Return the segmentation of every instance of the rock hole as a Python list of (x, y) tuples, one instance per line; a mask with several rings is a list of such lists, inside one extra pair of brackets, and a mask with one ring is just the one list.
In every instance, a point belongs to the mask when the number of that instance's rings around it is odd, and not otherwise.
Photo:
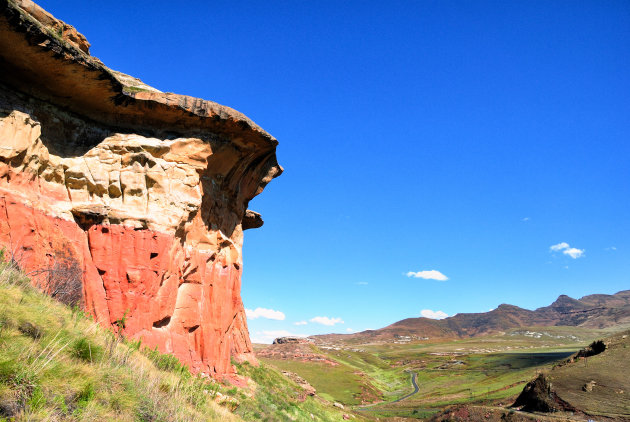
[(238, 263), (234, 263), (233, 265), (236, 270), (239, 270), (240, 269), (240, 265)]
[(194, 325), (196, 326), (189, 327), (188, 330), (189, 333), (193, 333), (195, 331), (199, 328), (199, 325)]
[(100, 276), (103, 276), (106, 272), (105, 270), (97, 269), (98, 272)]
[(170, 323), (171, 317), (172, 316), (167, 316), (153, 323), (153, 327), (157, 328), (161, 328), (168, 325)]
[(109, 228), (106, 227), (102, 227), (101, 231), (103, 232), (101, 233), (109, 233)]
[(151, 252), (153, 253), (150, 253), (150, 259), (153, 259), (157, 257), (158, 255), (159, 254), (155, 252)]
[(96, 225), (100, 225), (106, 216), (106, 212), (100, 209), (94, 208), (95, 209), (85, 208), (74, 208), (71, 210), (75, 223), (85, 231), (89, 230)]

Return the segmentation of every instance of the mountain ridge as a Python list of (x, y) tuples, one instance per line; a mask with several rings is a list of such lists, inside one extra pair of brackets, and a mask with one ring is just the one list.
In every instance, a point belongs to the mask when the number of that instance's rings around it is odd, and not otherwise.
[(590, 294), (576, 300), (566, 295), (561, 295), (549, 305), (532, 310), (509, 304), (501, 304), (491, 311), (480, 313), (460, 313), (440, 320), (418, 317), (407, 318), (376, 330), (368, 330), (351, 334), (334, 334), (316, 335), (308, 337), (315, 341), (347, 341), (352, 343), (389, 341), (408, 337), (417, 339), (438, 338), (465, 338), (501, 332), (509, 329), (536, 326), (579, 326), (591, 328), (605, 328), (630, 322), (630, 290), (623, 290), (611, 295), (603, 294)]

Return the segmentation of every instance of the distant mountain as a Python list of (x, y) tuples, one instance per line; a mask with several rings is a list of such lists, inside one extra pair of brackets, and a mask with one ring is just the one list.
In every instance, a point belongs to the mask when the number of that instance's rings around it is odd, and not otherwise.
[(563, 294), (551, 305), (533, 310), (524, 309), (514, 305), (502, 304), (492, 311), (481, 313), (462, 313), (440, 320), (429, 319), (422, 317), (405, 319), (378, 330), (369, 330), (353, 334), (332, 334), (312, 336), (314, 341), (339, 341), (351, 343), (360, 343), (428, 338), (470, 337), (500, 332), (515, 328), (538, 326), (580, 326), (590, 328), (604, 328), (622, 324), (630, 324), (630, 290), (624, 290), (612, 295), (600, 294), (588, 295), (576, 300)]

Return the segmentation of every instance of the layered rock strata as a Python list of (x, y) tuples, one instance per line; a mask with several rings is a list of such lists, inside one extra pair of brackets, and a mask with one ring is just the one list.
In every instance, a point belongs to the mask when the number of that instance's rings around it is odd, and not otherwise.
[(129, 76), (110, 70), (89, 53), (89, 42), (71, 26), (60, 21), (30, 1), (0, 0), (0, 241), (9, 256), (32, 277), (34, 283), (62, 301), (83, 306), (100, 323), (166, 353), (173, 353), (195, 371), (213, 375), (232, 373), (230, 358), (254, 359), (240, 294), (243, 230), (262, 226), (261, 216), (247, 209), (249, 201), (282, 171), (276, 160), (276, 140), (239, 112), (212, 102), (161, 92)]

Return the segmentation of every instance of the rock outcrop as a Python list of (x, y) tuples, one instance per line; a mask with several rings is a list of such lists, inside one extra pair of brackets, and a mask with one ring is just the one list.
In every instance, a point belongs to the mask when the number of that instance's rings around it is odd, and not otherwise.
[(306, 338), (296, 337), (280, 337), (273, 340), (273, 344), (310, 344), (311, 342), (310, 340)]
[(247, 209), (249, 201), (282, 172), (275, 155), (277, 141), (245, 116), (229, 108), (209, 101), (158, 91), (129, 76), (111, 70), (89, 54), (89, 42), (71, 26), (61, 22), (29, 0), (0, 0), (0, 243), (40, 287), (64, 302), (82, 305), (100, 323), (166, 353), (173, 353), (195, 371), (212, 375), (232, 373), (231, 357), (254, 360), (240, 294), (243, 230), (262, 226), (261, 216)]

